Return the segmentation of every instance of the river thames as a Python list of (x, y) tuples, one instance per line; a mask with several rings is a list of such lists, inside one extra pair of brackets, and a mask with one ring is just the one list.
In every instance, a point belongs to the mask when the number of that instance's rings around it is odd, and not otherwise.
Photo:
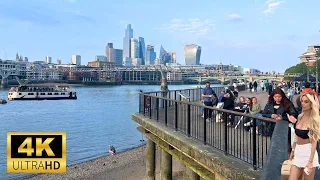
[[(123, 151), (141, 145), (142, 135), (136, 129), (137, 125), (131, 119), (131, 115), (138, 111), (138, 94), (139, 90), (148, 91), (159, 91), (160, 85), (123, 85), (121, 86), (73, 87), (78, 96), (78, 100), (36, 101), (10, 101), (6, 104), (0, 106), (0, 132), (1, 136), (0, 141), (0, 175), (1, 179), (16, 179), (27, 174), (11, 174), (7, 173), (6, 161), (7, 149), (7, 132), (12, 131), (27, 131), (31, 132), (38, 131), (61, 132), (66, 132), (67, 138), (67, 165), (83, 162), (92, 159), (103, 156), (108, 155), (107, 150), (109, 144), (113, 145), (117, 151)], [(169, 85), (170, 90), (178, 89), (195, 88), (197, 85)], [(8, 89), (0, 89), (0, 98), (7, 99)]]

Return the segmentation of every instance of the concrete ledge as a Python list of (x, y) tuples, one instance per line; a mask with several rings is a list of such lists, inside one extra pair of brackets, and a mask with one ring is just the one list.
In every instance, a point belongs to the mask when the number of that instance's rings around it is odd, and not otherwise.
[(224, 155), (224, 153), (217, 149), (203, 144), (203, 143), (195, 139), (187, 137), (181, 133), (168, 128), (163, 125), (158, 123), (154, 120), (152, 120), (138, 113), (132, 115), (132, 119), (136, 122), (142, 127), (168, 144), (181, 153), (190, 158), (206, 169), (217, 176), (221, 176), (227, 179), (238, 180), (246, 180), (259, 179), (260, 170), (253, 170), (252, 166), (242, 161), (231, 156)]
[(181, 161), (187, 167), (191, 169), (202, 177), (203, 179), (208, 180), (214, 180), (215, 178), (215, 176), (209, 171), (197, 163), (192, 159), (186, 156), (176, 149), (172, 148), (165, 142), (156, 136), (151, 133), (146, 133), (144, 128), (140, 127), (136, 128), (148, 138), (158, 145), (160, 147), (166, 151), (170, 154), (175, 158)]

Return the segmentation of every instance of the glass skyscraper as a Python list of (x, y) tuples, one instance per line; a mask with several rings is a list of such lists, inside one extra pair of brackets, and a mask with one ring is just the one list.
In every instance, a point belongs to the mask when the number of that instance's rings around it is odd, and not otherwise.
[(127, 58), (131, 58), (131, 38), (133, 38), (133, 29), (131, 28), (131, 24), (129, 24), (128, 23), (127, 28), (125, 31), (125, 37), (123, 39), (123, 59), (125, 60)]
[(153, 65), (154, 63), (155, 58), (156, 60), (156, 52), (154, 52), (154, 46), (150, 45), (147, 45), (146, 53), (145, 64), (146, 65)]
[(159, 59), (162, 59), (163, 57), (167, 52), (163, 47), (162, 44), (160, 48)]
[(201, 48), (202, 47), (194, 44), (190, 44), (192, 45), (185, 45), (184, 49), (185, 63), (187, 65), (200, 65)]
[(145, 42), (143, 37), (139, 37), (139, 58), (141, 58), (141, 65), (145, 65), (145, 59), (146, 51)]
[(130, 44), (131, 48), (131, 52), (130, 55), (131, 53), (131, 58), (140, 58), (140, 52), (139, 54), (140, 50), (139, 52), (140, 48), (140, 44), (138, 40), (133, 38), (131, 38), (131, 46)]

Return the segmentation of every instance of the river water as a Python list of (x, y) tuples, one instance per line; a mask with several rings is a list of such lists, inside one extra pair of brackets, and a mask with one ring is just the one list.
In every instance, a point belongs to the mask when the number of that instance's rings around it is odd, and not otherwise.
[[(138, 90), (149, 91), (157, 91), (160, 89), (159, 85), (124, 85), (120, 86), (75, 87), (72, 88), (77, 92), (78, 100), (40, 101), (11, 101), (6, 104), (0, 106), (0, 179), (15, 179), (28, 174), (11, 174), (7, 173), (6, 161), (7, 149), (7, 132), (12, 131), (27, 131), (31, 132), (38, 131), (61, 132), (66, 132), (67, 138), (67, 165), (78, 163), (106, 155), (108, 155), (107, 150), (109, 144), (113, 145), (118, 151), (123, 151), (141, 145), (142, 134), (137, 131), (135, 122), (131, 120), (131, 115), (138, 111)], [(178, 89), (195, 88), (197, 85), (169, 85), (170, 90)], [(7, 99), (7, 94), (9, 89), (0, 89), (0, 98)]]

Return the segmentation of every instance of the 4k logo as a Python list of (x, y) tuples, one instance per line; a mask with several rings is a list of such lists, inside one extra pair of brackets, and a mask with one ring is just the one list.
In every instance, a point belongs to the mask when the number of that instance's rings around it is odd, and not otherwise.
[(19, 172), (23, 173), (32, 172), (48, 172), (52, 173), (59, 172), (66, 172), (66, 132), (9, 132), (7, 135), (7, 171), (16, 173)]

